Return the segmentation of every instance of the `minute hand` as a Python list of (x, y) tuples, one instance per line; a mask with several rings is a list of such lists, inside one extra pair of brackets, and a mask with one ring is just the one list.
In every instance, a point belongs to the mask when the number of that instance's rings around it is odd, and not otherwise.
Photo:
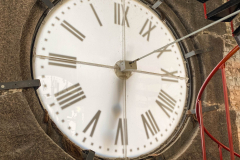
[(134, 60), (135, 61), (130, 62), (130, 64), (131, 64), (140, 60), (154, 53), (159, 52), (164, 49), (171, 45), (179, 42), (185, 39), (198, 33), (208, 28), (212, 27), (212, 26), (217, 24), (233, 16), (238, 14), (239, 12), (240, 14), (240, 10), (238, 11), (236, 11), (231, 14), (220, 19), (200, 29), (191, 33), (192, 34), (189, 34), (179, 39), (177, 39), (177, 40), (162, 47), (147, 54), (139, 58)]
[[(43, 59), (56, 60), (54, 61), (65, 62), (69, 62), (77, 64), (87, 65), (92, 66), (105, 68), (114, 69), (118, 69), (118, 67), (117, 66), (113, 66), (100, 64), (87, 62), (81, 61), (71, 60), (62, 58), (58, 58), (50, 56), (39, 55), (35, 55), (35, 57)], [(151, 72), (144, 71), (138, 70), (133, 70), (135, 71), (130, 71), (132, 72), (146, 74), (158, 76), (165, 77), (167, 77), (179, 79), (184, 79), (188, 80), (188, 78), (186, 77), (181, 77), (167, 74), (163, 74)]]

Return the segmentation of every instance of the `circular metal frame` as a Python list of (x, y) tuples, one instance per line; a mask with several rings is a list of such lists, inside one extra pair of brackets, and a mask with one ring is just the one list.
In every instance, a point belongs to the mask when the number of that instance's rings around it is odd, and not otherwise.
[[(192, 85), (193, 87), (192, 80), (191, 68), (190, 64), (189, 59), (186, 59), (184, 54), (186, 53), (186, 50), (184, 44), (181, 42), (177, 43), (180, 47), (183, 55), (184, 60), (187, 62), (185, 67), (186, 67), (189, 80), (188, 83), (190, 84), (188, 87), (188, 92), (187, 103), (186, 103), (182, 117), (178, 125), (175, 130), (172, 134), (161, 146), (149, 153), (133, 159), (137, 159), (142, 158), (140, 159), (152, 157), (151, 155), (154, 154), (160, 154), (167, 150), (171, 145), (173, 145), (176, 140), (177, 140), (184, 130), (185, 125), (187, 121), (188, 117), (185, 112), (190, 109), (191, 109), (192, 91)], [(47, 9), (46, 9), (39, 20), (35, 29), (32, 40), (31, 48), (30, 63), (31, 75), (32, 79), (34, 79), (33, 75), (32, 60), (34, 52), (34, 50), (35, 40), (39, 29), (41, 25), (45, 18), (51, 10)], [(166, 19), (168, 18), (164, 16), (164, 14), (152, 8), (150, 3), (145, 0), (138, 0), (144, 4), (145, 5), (149, 6), (148, 8), (155, 12), (159, 17), (162, 21), (163, 20), (168, 27), (171, 31), (175, 38), (178, 39), (179, 37), (172, 24), (170, 20)], [(43, 110), (45, 109), (42, 105), (38, 95), (36, 91), (35, 92), (35, 93)], [(62, 0), (56, 0), (53, 3), (55, 7)]]

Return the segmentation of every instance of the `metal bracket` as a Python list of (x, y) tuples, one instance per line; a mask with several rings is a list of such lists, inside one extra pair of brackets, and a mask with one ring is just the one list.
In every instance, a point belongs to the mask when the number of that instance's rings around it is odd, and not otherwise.
[(157, 2), (151, 7), (154, 9), (158, 8), (162, 3), (164, 0), (157, 0)]
[[(204, 112), (208, 112), (213, 111), (219, 109), (219, 106), (217, 105), (213, 105), (215, 106), (203, 107), (202, 110), (203, 114)], [(190, 115), (191, 114), (196, 114), (196, 110), (194, 109), (190, 110), (188, 110), (186, 114)]]
[(8, 82), (0, 83), (0, 91), (3, 90), (15, 89), (30, 88), (34, 87), (36, 89), (40, 87), (41, 85), (40, 80), (38, 79), (36, 79), (34, 80), (19, 81), (15, 82)]
[(45, 5), (48, 6), (49, 10), (50, 9), (54, 7), (54, 4), (49, 0), (42, 0)]
[(95, 155), (95, 152), (91, 150), (89, 150), (89, 152), (86, 158), (86, 160), (93, 160)]
[(189, 58), (193, 56), (198, 54), (205, 53), (213, 51), (213, 47), (209, 47), (211, 48), (203, 49), (199, 49), (194, 51), (188, 52), (190, 53), (185, 54), (185, 58)]

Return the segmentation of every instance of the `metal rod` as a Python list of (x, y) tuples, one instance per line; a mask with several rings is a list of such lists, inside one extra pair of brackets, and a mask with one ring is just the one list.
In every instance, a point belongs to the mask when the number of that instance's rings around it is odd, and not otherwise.
[[(228, 53), (227, 56), (224, 57), (212, 71), (206, 79), (201, 88), (196, 99), (197, 99), (196, 102), (196, 115), (199, 123), (202, 118), (200, 114), (199, 115), (199, 110), (200, 108), (198, 104), (199, 100), (200, 100), (204, 90), (205, 90), (206, 87), (209, 82), (214, 75), (219, 69), (222, 65), (223, 64), (232, 56), (240, 49), (238, 45)], [(222, 146), (222, 147), (228, 151), (230, 151), (230, 149), (220, 142), (210, 134), (206, 128), (204, 128), (205, 133), (216, 143)], [(234, 151), (234, 155), (240, 158), (240, 154), (237, 153), (235, 152)]]
[(206, 19), (208, 19), (207, 14), (206, 3), (203, 3), (204, 11), (205, 20)]
[(201, 137), (202, 151), (203, 160), (207, 160), (206, 155), (205, 139), (204, 133), (205, 135), (204, 128), (203, 120), (202, 109), (201, 100), (198, 101), (199, 111), (199, 115), (201, 116), (200, 120), (199, 124), (200, 122), (200, 126), (198, 127), (200, 127)]
[(229, 144), (230, 152), (231, 160), (234, 160), (235, 159), (234, 154), (233, 144), (232, 137), (231, 122), (230, 117), (229, 106), (228, 99), (227, 86), (226, 81), (225, 68), (225, 64), (223, 64), (221, 68), (222, 75), (223, 87), (224, 97), (225, 105), (226, 117), (228, 130), (228, 134)]
[(222, 155), (222, 146), (220, 145), (218, 145), (219, 151), (220, 160), (223, 160)]
[(162, 47), (147, 54), (139, 58), (134, 60), (135, 61), (130, 62), (130, 64), (131, 64), (140, 60), (148, 56), (153, 54), (154, 53), (161, 51), (161, 50), (166, 48), (171, 45), (179, 42), (185, 39), (198, 33), (217, 24), (231, 17), (240, 13), (240, 10), (239, 10), (235, 12), (216, 21), (202, 28), (187, 35), (181, 38), (176, 40), (176, 41), (170, 43)]

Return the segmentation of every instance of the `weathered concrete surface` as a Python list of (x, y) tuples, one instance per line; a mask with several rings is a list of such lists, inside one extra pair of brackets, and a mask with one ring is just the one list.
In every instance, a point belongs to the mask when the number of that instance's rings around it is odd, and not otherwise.
[(6, 160), (19, 159), (24, 159), (28, 160), (33, 159), (40, 159), (44, 160), (49, 159), (59, 159), (69, 160), (73, 159), (59, 147), (47, 136), (39, 125), (31, 111), (23, 94), (21, 93), (13, 93), (15, 94), (10, 94), (0, 97), (0, 121), (1, 119), (0, 128), (0, 145), (1, 143), (0, 152), (0, 159)]

